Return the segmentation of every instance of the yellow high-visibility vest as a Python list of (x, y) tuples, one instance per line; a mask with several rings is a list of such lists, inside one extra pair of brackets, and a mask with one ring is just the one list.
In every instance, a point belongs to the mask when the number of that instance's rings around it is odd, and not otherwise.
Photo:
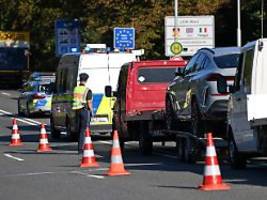
[(84, 107), (85, 107), (85, 106), (87, 102), (86, 98), (87, 96), (87, 94), (89, 90), (86, 86), (80, 85), (81, 86), (76, 86), (74, 89), (73, 94), (72, 109), (75, 110), (80, 109)]

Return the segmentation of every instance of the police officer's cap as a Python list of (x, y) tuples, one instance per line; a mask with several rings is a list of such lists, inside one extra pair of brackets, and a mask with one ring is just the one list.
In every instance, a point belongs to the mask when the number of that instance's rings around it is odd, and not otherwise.
[(87, 79), (89, 78), (89, 75), (86, 73), (82, 73), (79, 75), (80, 81), (80, 82), (84, 82), (88, 80)]

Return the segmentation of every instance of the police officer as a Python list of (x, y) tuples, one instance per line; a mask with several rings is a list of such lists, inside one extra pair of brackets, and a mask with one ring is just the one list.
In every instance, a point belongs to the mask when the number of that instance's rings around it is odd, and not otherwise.
[(84, 137), (86, 128), (90, 126), (90, 122), (91, 116), (93, 112), (92, 105), (92, 91), (88, 88), (86, 87), (86, 83), (89, 77), (89, 75), (85, 73), (81, 73), (79, 76), (80, 80), (80, 84), (74, 88), (73, 94), (72, 109), (77, 111), (76, 112), (76, 116), (78, 116), (79, 128), (78, 152), (80, 155), (83, 151)]

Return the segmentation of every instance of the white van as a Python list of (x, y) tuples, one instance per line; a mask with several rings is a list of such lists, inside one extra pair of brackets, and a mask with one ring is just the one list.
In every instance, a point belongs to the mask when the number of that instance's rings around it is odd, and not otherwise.
[(59, 137), (61, 131), (65, 131), (70, 138), (75, 139), (78, 137), (78, 122), (75, 113), (72, 109), (72, 96), (74, 87), (79, 83), (79, 74), (84, 72), (89, 75), (89, 79), (86, 85), (92, 90), (93, 96), (93, 110), (94, 116), (91, 121), (91, 132), (103, 134), (110, 133), (112, 130), (112, 117), (113, 113), (112, 110), (115, 100), (115, 98), (106, 97), (104, 94), (105, 90), (105, 86), (109, 86), (116, 87), (118, 77), (121, 66), (127, 62), (136, 61), (142, 52), (137, 50), (129, 52), (110, 52), (104, 51), (103, 46), (98, 51), (94, 44), (94, 49), (92, 52), (67, 54), (62, 56), (60, 60), (56, 75), (55, 91), (53, 95), (51, 113), (50, 121), (51, 125), (51, 135), (54, 137)]
[[(230, 88), (231, 94), (228, 109), (228, 122), (229, 150), (229, 157), (233, 168), (242, 168), (246, 166), (246, 159), (256, 156), (267, 156), (267, 39), (260, 39), (246, 44), (242, 49), (241, 61), (237, 71), (234, 86)], [(220, 88), (222, 91), (226, 91), (225, 86)]]

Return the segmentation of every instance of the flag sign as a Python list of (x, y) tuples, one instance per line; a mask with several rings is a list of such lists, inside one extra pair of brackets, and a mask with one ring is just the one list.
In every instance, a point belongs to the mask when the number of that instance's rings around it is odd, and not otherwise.
[[(174, 56), (177, 51), (177, 44), (173, 46), (173, 42), (179, 42), (183, 48), (179, 55), (182, 56), (192, 56), (199, 49), (204, 47), (211, 48), (215, 46), (214, 16), (178, 16), (177, 21), (177, 27), (175, 29), (174, 16), (166, 16), (165, 19), (165, 56)], [(173, 51), (173, 47), (176, 49)]]

